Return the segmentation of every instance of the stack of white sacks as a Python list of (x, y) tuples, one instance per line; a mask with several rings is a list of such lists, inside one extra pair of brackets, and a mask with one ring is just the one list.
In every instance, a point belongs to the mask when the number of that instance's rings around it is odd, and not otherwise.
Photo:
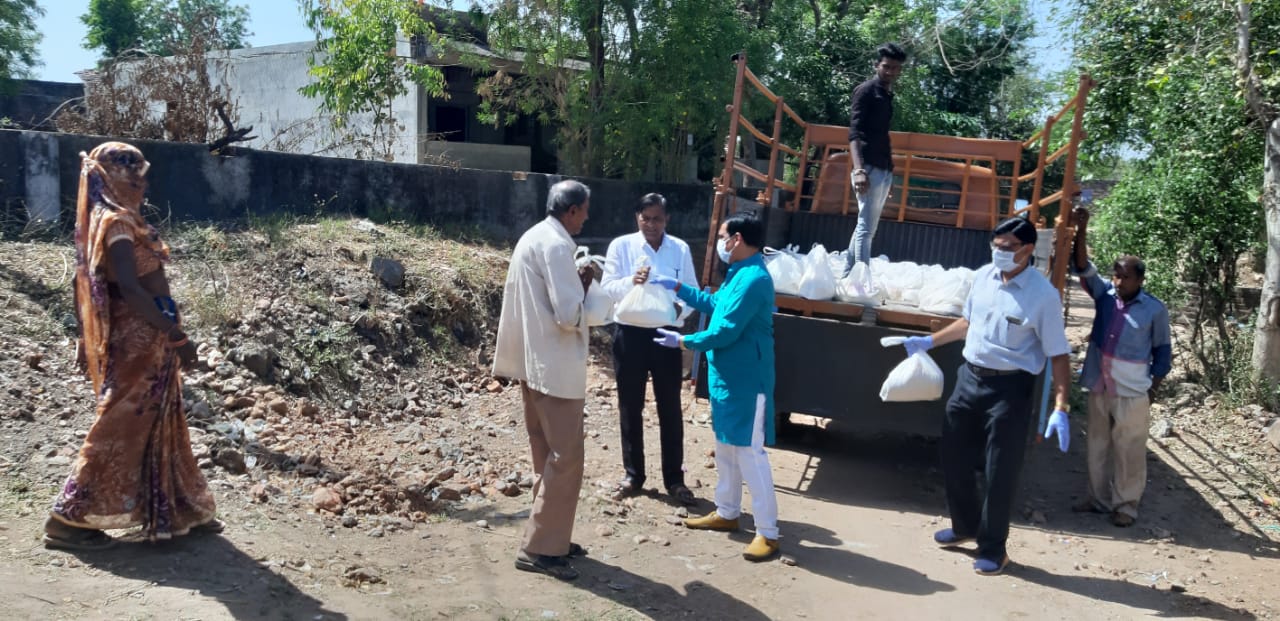
[(923, 312), (959, 316), (974, 278), (974, 271), (966, 268), (947, 269), (937, 265), (921, 265), (911, 262), (892, 262), (883, 256), (872, 259), (870, 265), (858, 262), (845, 278), (838, 278), (846, 264), (846, 251), (829, 253), (819, 243), (807, 254), (800, 254), (795, 246), (780, 250), (766, 249), (766, 262), (777, 292), (817, 300), (835, 300), (867, 306), (877, 306), (888, 303), (919, 308)]

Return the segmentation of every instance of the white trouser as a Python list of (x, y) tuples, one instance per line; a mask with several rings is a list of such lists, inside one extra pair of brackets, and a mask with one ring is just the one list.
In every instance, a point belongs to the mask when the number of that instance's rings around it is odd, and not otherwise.
[(756, 410), (750, 446), (734, 446), (717, 441), (715, 454), (718, 480), (715, 492), (715, 500), (718, 516), (727, 519), (736, 519), (741, 515), (742, 493), (742, 483), (746, 483), (752, 499), (752, 510), (757, 534), (775, 541), (779, 536), (777, 524), (777, 503), (768, 456), (764, 448), (765, 394), (760, 394), (757, 399)]

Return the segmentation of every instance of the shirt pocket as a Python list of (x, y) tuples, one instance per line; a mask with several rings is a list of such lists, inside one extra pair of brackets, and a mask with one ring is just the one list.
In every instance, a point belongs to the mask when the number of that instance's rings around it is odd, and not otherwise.
[(993, 311), (990, 319), (995, 325), (996, 344), (1012, 351), (1026, 351), (1034, 348), (1035, 334), (1030, 318), (1025, 317), (1018, 313), (1001, 313)]

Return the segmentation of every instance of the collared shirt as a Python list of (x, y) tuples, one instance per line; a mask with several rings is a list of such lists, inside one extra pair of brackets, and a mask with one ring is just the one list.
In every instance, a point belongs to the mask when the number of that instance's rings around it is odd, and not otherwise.
[(587, 352), (589, 331), (583, 312), (584, 293), (574, 260), (577, 246), (560, 221), (550, 216), (523, 234), (514, 250), (506, 278), (493, 367), (493, 375), (524, 381), (533, 390), (551, 396), (568, 399), (585, 399)]
[(1021, 370), (1037, 374), (1044, 370), (1048, 358), (1071, 353), (1071, 348), (1066, 337), (1062, 306), (1058, 290), (1037, 270), (1029, 266), (1008, 282), (1004, 282), (1000, 271), (990, 264), (978, 269), (962, 315), (969, 323), (963, 355), (968, 362), (981, 367), (998, 370)]
[(881, 82), (878, 77), (874, 77), (858, 85), (852, 92), (849, 141), (862, 141), (862, 150), (861, 157), (863, 165), (893, 171), (893, 166), (890, 139), (890, 127), (893, 115), (893, 92)]
[(1171, 342), (1169, 312), (1161, 301), (1142, 290), (1127, 304), (1120, 298), (1112, 285), (1099, 276), (1095, 265), (1091, 261), (1088, 268), (1078, 275), (1081, 286), (1095, 302), (1095, 316), (1080, 384), (1089, 391), (1124, 397), (1146, 396), (1153, 379), (1165, 377), (1171, 369)]
[[(650, 266), (652, 274), (659, 274), (673, 278), (693, 288), (698, 289), (697, 276), (688, 243), (669, 234), (664, 234), (662, 242), (656, 250), (645, 240), (642, 233), (637, 232), (616, 238), (610, 244), (606, 253), (606, 261), (601, 286), (617, 303), (634, 287), (633, 276), (642, 264)], [(678, 319), (680, 323), (692, 312), (692, 308), (682, 302), (683, 309)]]

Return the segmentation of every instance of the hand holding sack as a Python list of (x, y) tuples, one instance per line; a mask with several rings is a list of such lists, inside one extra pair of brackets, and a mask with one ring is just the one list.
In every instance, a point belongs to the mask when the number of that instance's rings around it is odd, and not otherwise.
[(648, 283), (634, 286), (616, 306), (615, 317), (617, 322), (627, 325), (649, 328), (657, 328), (677, 324), (677, 317), (674, 296), (671, 291), (660, 285), (649, 282)]
[[(597, 281), (593, 280), (586, 291), (584, 301), (584, 316), (588, 326), (602, 326), (610, 323), (614, 305), (612, 298), (604, 291)], [(603, 267), (604, 257), (589, 254), (589, 249), (584, 246), (580, 246), (575, 254), (575, 264), (579, 269), (592, 264)]]
[[(892, 370), (882, 385), (879, 398), (886, 402), (931, 401), (942, 397), (945, 382), (943, 372), (926, 352), (927, 348), (917, 349), (921, 341), (911, 340), (913, 352)], [(885, 337), (880, 340), (882, 347), (889, 347), (908, 344), (908, 337)], [(930, 337), (910, 337), (913, 339)]]

